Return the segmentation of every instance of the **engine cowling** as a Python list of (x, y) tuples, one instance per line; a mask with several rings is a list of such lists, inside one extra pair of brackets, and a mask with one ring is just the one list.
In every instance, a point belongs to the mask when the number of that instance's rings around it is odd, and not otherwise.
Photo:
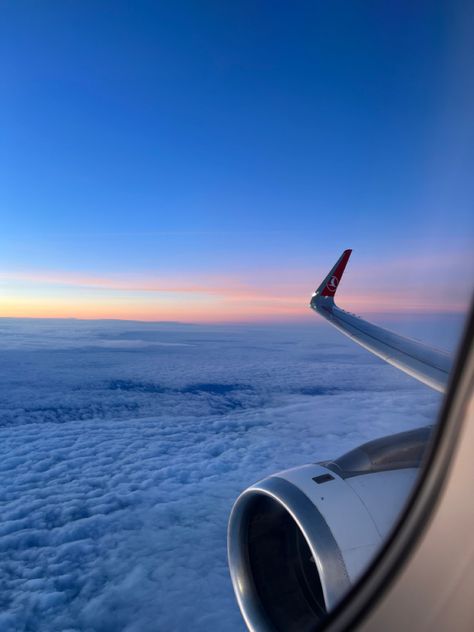
[(429, 438), (430, 428), (425, 428), (380, 439), (364, 445), (332, 462), (305, 465), (270, 476), (246, 489), (235, 502), (229, 521), (228, 540), (229, 565), (235, 593), (248, 629), (256, 631), (269, 631), (302, 632), (313, 630), (326, 613), (333, 608), (367, 567), (393, 526), (413, 486)]

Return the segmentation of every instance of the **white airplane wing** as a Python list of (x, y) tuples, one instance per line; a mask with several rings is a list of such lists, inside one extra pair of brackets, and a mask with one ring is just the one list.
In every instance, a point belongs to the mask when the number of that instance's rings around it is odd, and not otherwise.
[(344, 250), (344, 252), (311, 298), (310, 307), (322, 316), (343, 333), (365, 348), (386, 361), (436, 390), (443, 392), (446, 390), (449, 374), (452, 363), (452, 357), (447, 353), (429, 346), (411, 338), (404, 337), (371, 323), (338, 307), (335, 303), (334, 298), (352, 250)]
[[(415, 485), (431, 439), (431, 427), (426, 427), (375, 439), (331, 461), (307, 464), (271, 475), (247, 488), (236, 500), (229, 519), (228, 540), (229, 567), (236, 598), (250, 632), (274, 632), (278, 630), (315, 630), (358, 580), (386, 542)], [(333, 299), (352, 251), (346, 250), (311, 298), (311, 307), (351, 339), (400, 369), (439, 391), (446, 390), (451, 362), (450, 356), (415, 340), (403, 337), (366, 321), (337, 307)]]

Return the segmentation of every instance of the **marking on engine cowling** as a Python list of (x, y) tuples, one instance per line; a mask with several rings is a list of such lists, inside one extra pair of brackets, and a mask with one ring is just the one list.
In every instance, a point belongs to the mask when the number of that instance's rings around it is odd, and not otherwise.
[(318, 484), (322, 484), (331, 481), (329, 480), (334, 480), (334, 476), (330, 474), (323, 474), (312, 478), (314, 479), (311, 479)]

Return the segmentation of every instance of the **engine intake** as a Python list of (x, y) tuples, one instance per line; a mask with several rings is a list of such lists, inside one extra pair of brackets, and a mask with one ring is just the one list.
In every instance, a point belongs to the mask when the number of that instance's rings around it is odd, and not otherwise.
[(244, 491), (234, 506), (229, 524), (228, 545), (231, 574), (239, 605), (250, 630), (311, 631), (338, 598), (351, 585), (338, 546), (322, 516), (313, 503), (299, 489), (283, 478), (272, 477)]
[[(366, 568), (393, 526), (412, 488), (429, 434), (424, 428), (420, 432), (395, 434), (388, 447), (386, 439), (372, 442), (333, 462), (306, 465), (271, 476), (245, 490), (236, 501), (229, 520), (228, 541), (229, 566), (236, 596), (248, 629), (260, 632), (312, 632), (328, 611), (334, 607)], [(379, 453), (385, 456), (377, 460)]]

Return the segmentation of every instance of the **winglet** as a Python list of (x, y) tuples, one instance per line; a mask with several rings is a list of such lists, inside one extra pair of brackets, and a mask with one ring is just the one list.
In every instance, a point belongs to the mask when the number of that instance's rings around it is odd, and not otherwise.
[(356, 315), (339, 308), (335, 303), (334, 298), (352, 250), (345, 250), (335, 265), (312, 296), (310, 306), (313, 310), (326, 319), (329, 323), (360, 345), (387, 362), (438, 391), (445, 392), (453, 359), (446, 353), (428, 346), (418, 341), (404, 337), (371, 323)]
[(333, 298), (335, 295), (339, 284), (341, 280), (348, 261), (352, 252), (352, 249), (346, 249), (343, 253), (329, 273), (318, 288), (313, 296), (313, 298), (321, 296), (322, 297), (326, 297)]

